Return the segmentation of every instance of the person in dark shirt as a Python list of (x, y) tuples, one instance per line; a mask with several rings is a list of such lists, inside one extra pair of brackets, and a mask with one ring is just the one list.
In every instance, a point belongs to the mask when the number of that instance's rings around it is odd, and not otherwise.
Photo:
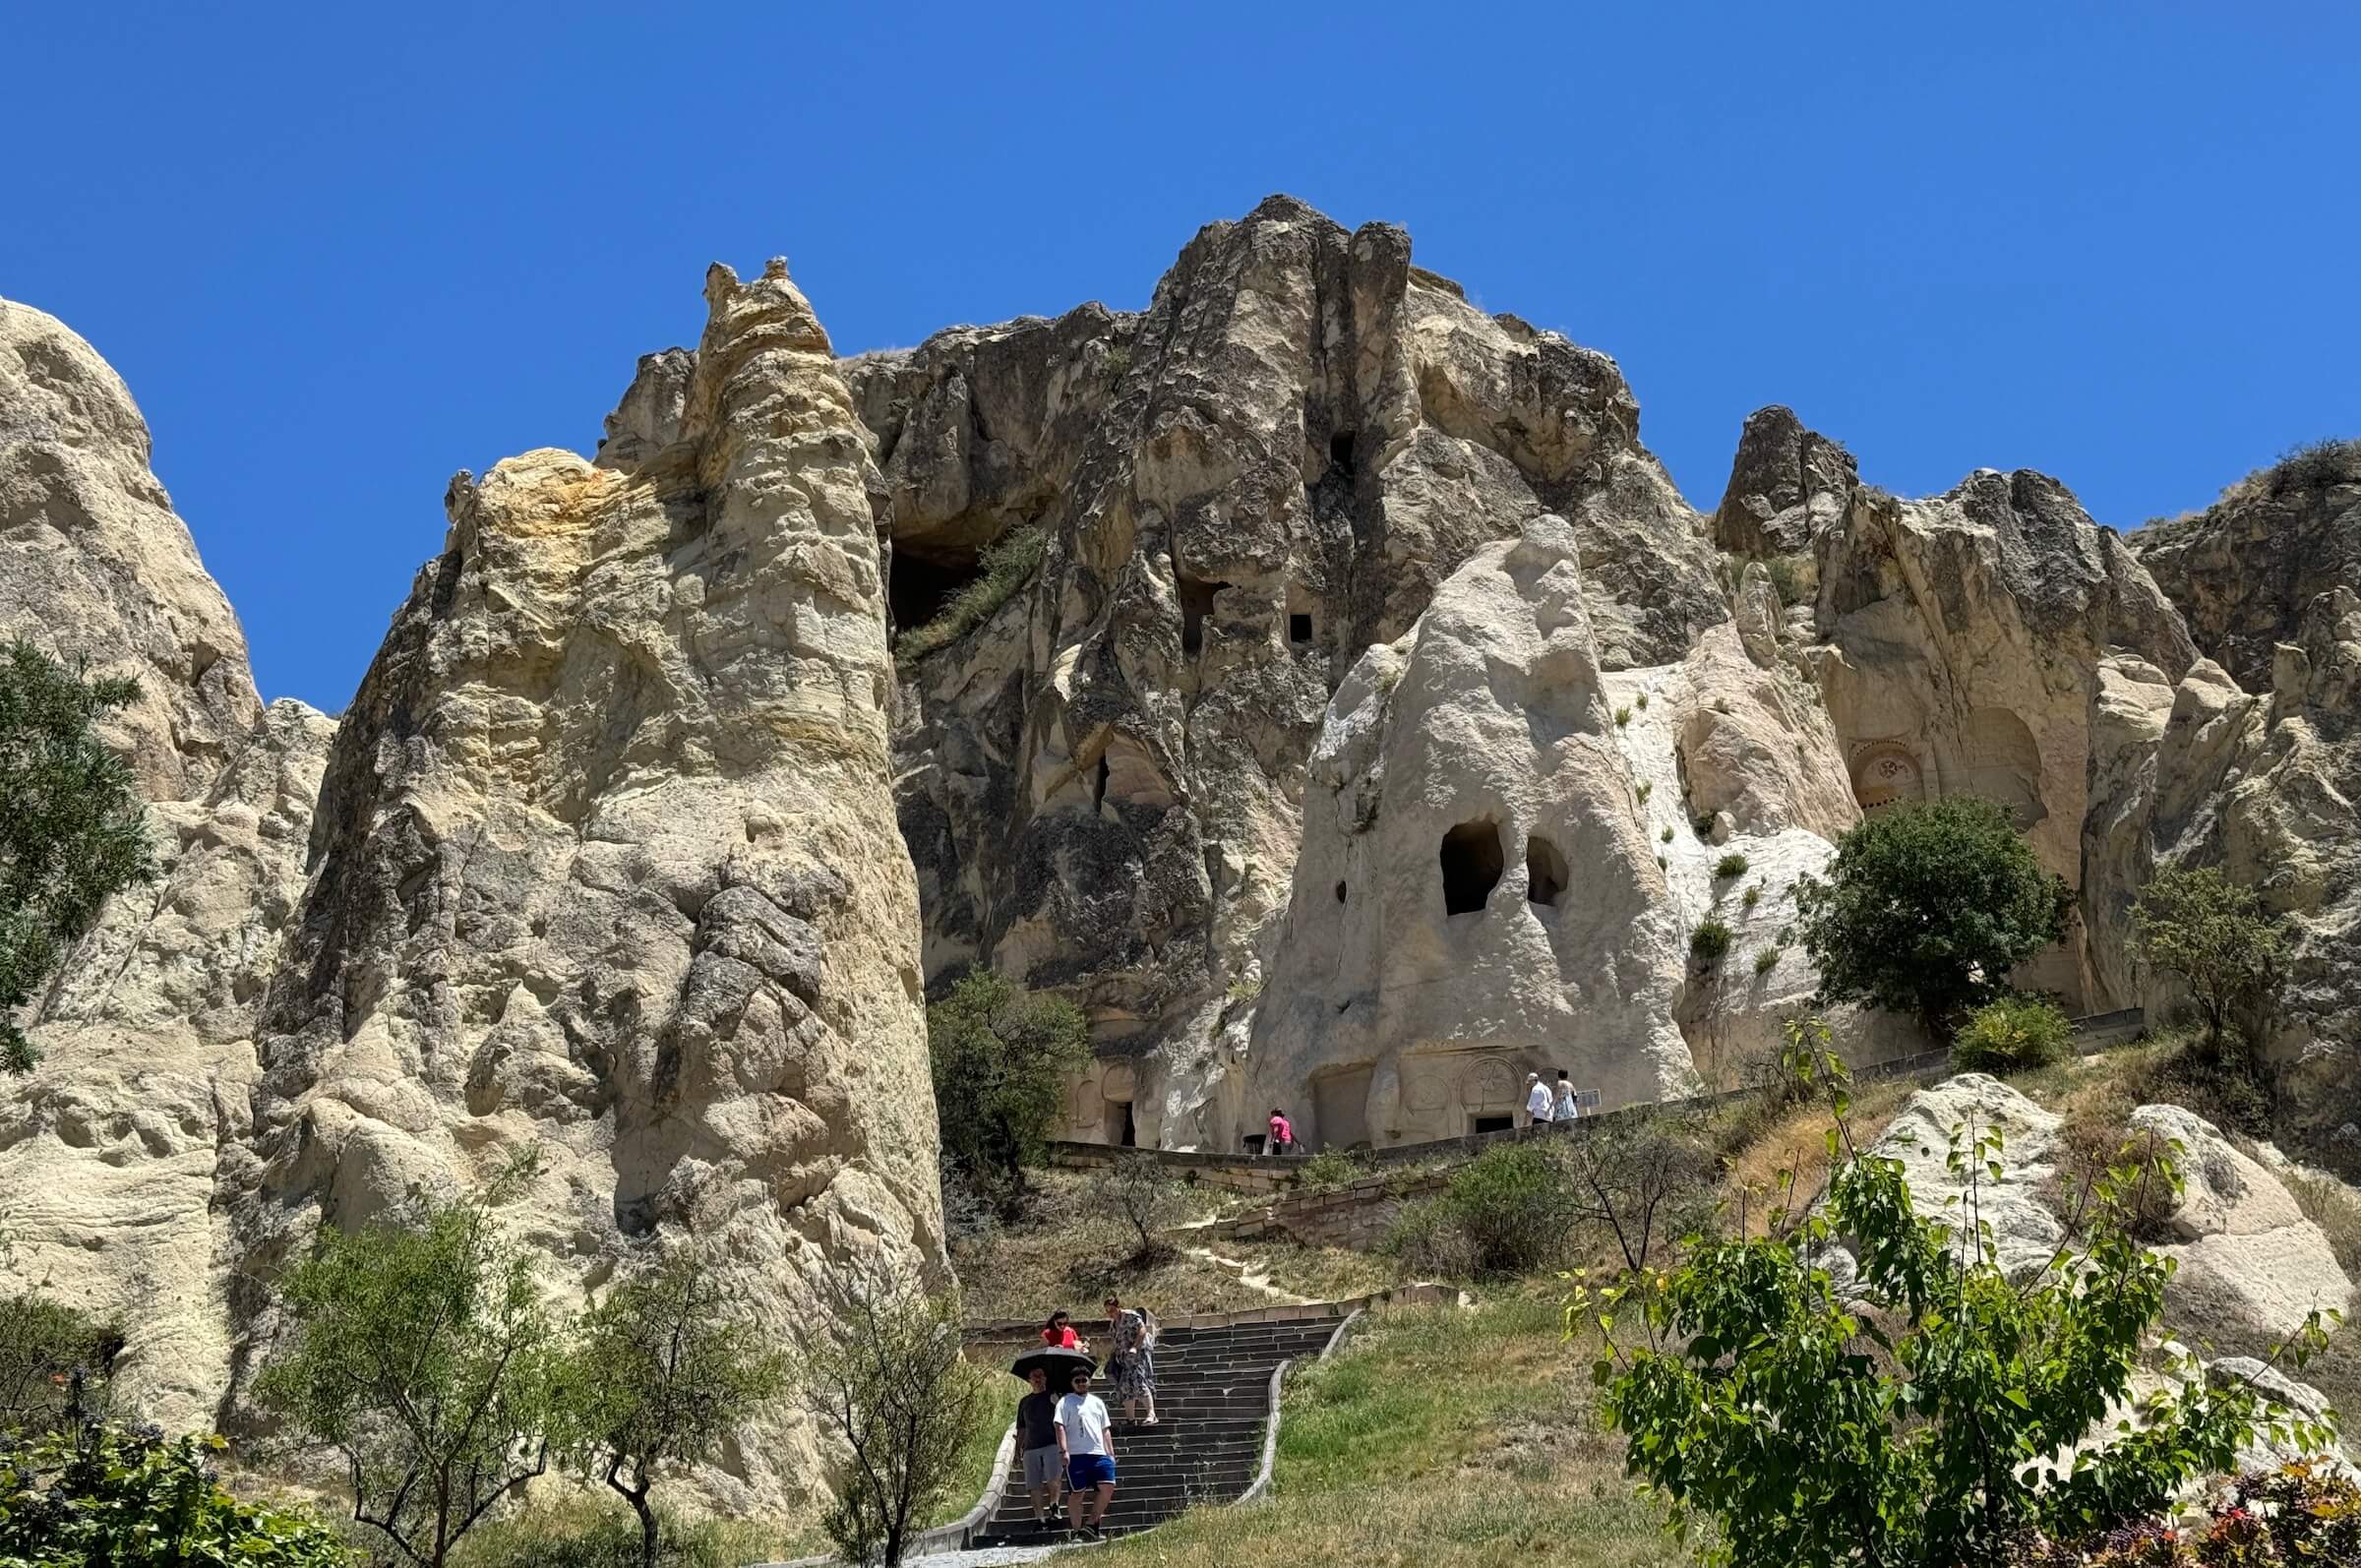
[(1026, 1483), (1030, 1491), (1035, 1526), (1046, 1529), (1055, 1517), (1064, 1466), (1056, 1418), (1057, 1396), (1050, 1392), (1048, 1372), (1036, 1367), (1030, 1375), (1031, 1392), (1019, 1399), (1016, 1416), (1019, 1449), (1022, 1455)]

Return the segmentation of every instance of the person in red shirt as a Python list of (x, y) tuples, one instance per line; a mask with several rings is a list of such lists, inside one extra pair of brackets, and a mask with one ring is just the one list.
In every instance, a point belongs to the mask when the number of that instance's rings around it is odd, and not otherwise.
[(1291, 1123), (1281, 1109), (1275, 1108), (1270, 1116), (1270, 1150), (1275, 1155), (1285, 1155), (1292, 1152), (1295, 1142)]
[(1069, 1314), (1061, 1309), (1052, 1315), (1041, 1334), (1044, 1344), (1053, 1347), (1087, 1352), (1087, 1342), (1081, 1339), (1070, 1323)]

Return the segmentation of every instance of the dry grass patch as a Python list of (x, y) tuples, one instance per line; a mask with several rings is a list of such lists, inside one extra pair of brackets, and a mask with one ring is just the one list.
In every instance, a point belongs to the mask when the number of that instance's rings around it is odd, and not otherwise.
[[(1769, 1207), (1794, 1202), (1778, 1194), (1780, 1172), (1794, 1172), (1792, 1191), (1799, 1198), (1815, 1197), (1825, 1186), (1832, 1167), (1826, 1141), (1831, 1122), (1827, 1103), (1816, 1100), (1798, 1105), (1770, 1120), (1756, 1137), (1726, 1157), (1724, 1192), (1732, 1228), (1742, 1208), (1748, 1235), (1764, 1235), (1764, 1216)], [(1847, 1118), (1855, 1141), (1865, 1146), (1884, 1132), (1907, 1099), (1923, 1085), (1906, 1077), (1855, 1083)]]

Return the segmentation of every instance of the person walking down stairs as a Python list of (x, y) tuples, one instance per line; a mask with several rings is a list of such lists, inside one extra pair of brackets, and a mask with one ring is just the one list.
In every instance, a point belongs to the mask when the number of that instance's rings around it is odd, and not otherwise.
[(1057, 1422), (1058, 1395), (1051, 1391), (1048, 1370), (1037, 1367), (1029, 1375), (1031, 1392), (1020, 1398), (1016, 1417), (1025, 1483), (1030, 1493), (1035, 1528), (1046, 1529), (1058, 1511), (1065, 1465)]
[(1107, 1369), (1114, 1382), (1113, 1395), (1122, 1404), (1125, 1420), (1138, 1419), (1136, 1407), (1144, 1401), (1146, 1411), (1144, 1425), (1158, 1425), (1155, 1402), (1155, 1374), (1153, 1357), (1155, 1327), (1153, 1315), (1144, 1308), (1124, 1308), (1116, 1296), (1110, 1295), (1104, 1302), (1110, 1321), (1112, 1344)]
[(1072, 1375), (1070, 1390), (1059, 1402), (1055, 1416), (1059, 1444), (1067, 1463), (1069, 1520), (1073, 1533), (1103, 1539), (1100, 1528), (1114, 1497), (1117, 1479), (1111, 1417), (1103, 1400), (1089, 1392), (1090, 1372), (1077, 1368)]

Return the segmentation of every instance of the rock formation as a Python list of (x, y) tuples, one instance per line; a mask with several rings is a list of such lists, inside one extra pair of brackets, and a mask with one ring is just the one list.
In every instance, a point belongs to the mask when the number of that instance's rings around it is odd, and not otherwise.
[(1340, 1145), (1457, 1135), (1474, 1119), (1521, 1111), (1529, 1060), (1563, 1065), (1617, 1104), (1683, 1093), (1696, 1074), (1672, 1011), (1683, 978), (1682, 931), (1620, 748), (1587, 610), (1579, 538), (1566, 519), (1544, 514), (1514, 543), (1487, 546), (1443, 584), (1410, 635), (1368, 650), (1345, 678), (1310, 763), (1293, 898), (1241, 1071), (1244, 1106), (1295, 1105), (1305, 1139)]
[[(0, 1157), (19, 1274), (121, 1316), (132, 1332), (123, 1389), (147, 1413), (188, 1427), (240, 1418), (240, 1392), (275, 1332), (266, 1281), (326, 1223), (351, 1227), (386, 1216), (410, 1194), (472, 1187), (526, 1144), (542, 1152), (542, 1174), (512, 1218), (561, 1299), (594, 1287), (649, 1248), (696, 1239), (773, 1330), (791, 1343), (827, 1330), (812, 1306), (828, 1272), (858, 1265), (940, 1276), (934, 1110), (926, 1082), (916, 890), (891, 808), (888, 712), (893, 698), (876, 502), (883, 492), (823, 332), (779, 266), (748, 284), (717, 268), (708, 280), (710, 323), (698, 353), (652, 356), (611, 425), (605, 467), (544, 450), (453, 483), (447, 550), (425, 569), (342, 722), (276, 703), (223, 770), (205, 699), (224, 685), (254, 703), (234, 622), (189, 625), (234, 654), (125, 740), (154, 792), (166, 877), (116, 901), (32, 1021), (51, 1058), (0, 1108)], [(129, 590), (203, 573), (151, 479), (142, 514), (85, 487), (75, 514), (122, 524), (43, 570)], [(807, 1433), (790, 1414), (739, 1444), (714, 1488), (725, 1503), (777, 1506), (816, 1475)], [(26, 457), (12, 407), (6, 472), (43, 473), (45, 426)], [(100, 396), (55, 394), (56, 406), (129, 411), (110, 376), (94, 376)], [(27, 362), (91, 371), (49, 332)]]
[(1383, 223), (1349, 232), (1298, 203), (1273, 197), (1241, 221), (1208, 226), (1185, 249), (1140, 317), (1084, 307), (1060, 319), (946, 332), (908, 354), (866, 357), (845, 367), (893, 494), (897, 619), (910, 626), (972, 572), (979, 547), (1026, 526), (1045, 536), (1040, 571), (966, 638), (906, 663), (901, 814), (921, 877), (931, 979), (973, 961), (1074, 994), (1090, 1013), (1106, 1062), (1077, 1092), (1072, 1130), (1113, 1137), (1127, 1115), (1142, 1140), (1187, 1145), (1227, 1141), (1235, 1130), (1203, 1111), (1228, 991), (1253, 983), (1255, 935), (1284, 904), (1293, 872), (1303, 772), (1332, 691), (1364, 648), (1402, 635), (1460, 563), (1547, 511), (1565, 516), (1582, 548), (1584, 594), (1602, 664), (1610, 669), (1672, 659), (1727, 611), (1701, 524), (1637, 440), (1637, 404), (1611, 360), (1516, 320), (1475, 310), (1456, 286), (1411, 265), (1407, 235)]
[(261, 713), (241, 630), (150, 466), (151, 438), (126, 387), (91, 347), (52, 316), (0, 298), (0, 634), (28, 637), (63, 661), (87, 660), (93, 674), (138, 676), (143, 689), (137, 701), (109, 718), (106, 734), (128, 756), (150, 800), (187, 800), (201, 795), (245, 741)]
[(1745, 421), (1725, 494), (1713, 517), (1714, 538), (1721, 549), (1744, 557), (1768, 557), (1810, 552), (1817, 536), (1841, 516), (1858, 484), (1857, 463), (1842, 445), (1804, 427), (1791, 409), (1777, 404), (1758, 410)]

